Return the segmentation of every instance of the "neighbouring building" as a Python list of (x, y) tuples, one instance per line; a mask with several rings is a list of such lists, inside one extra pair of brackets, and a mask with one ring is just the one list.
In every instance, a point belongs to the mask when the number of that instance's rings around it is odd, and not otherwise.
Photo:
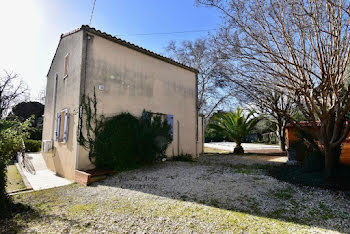
[(164, 114), (172, 125), (173, 141), (167, 150), (167, 156), (172, 157), (181, 154), (190, 154), (196, 157), (203, 151), (203, 118), (198, 114), (197, 101), (197, 70), (95, 29), (88, 26), (82, 26), (78, 29), (62, 35), (47, 76), (47, 81), (43, 133), (43, 155), (48, 167), (59, 175), (74, 181), (75, 170), (87, 170), (95, 167), (88, 159), (88, 152), (78, 144), (78, 134), (80, 127), (84, 128), (84, 124), (79, 124), (80, 105), (83, 95), (92, 95), (95, 89), (98, 102), (98, 111), (106, 117), (115, 115), (121, 112), (129, 112), (139, 117), (143, 110)]
[[(306, 147), (304, 143), (299, 143), (303, 141), (301, 137), (300, 132), (293, 124), (288, 124), (286, 127), (286, 143), (289, 161), (297, 160), (295, 161), (303, 162), (310, 152), (308, 152)], [(341, 146), (341, 152), (339, 160), (342, 164), (350, 166), (350, 132), (348, 136), (342, 143)], [(316, 129), (312, 126), (311, 122), (305, 121), (301, 121), (297, 124), (314, 137), (314, 139), (317, 139), (317, 131), (319, 131), (320, 126), (320, 122), (316, 122)], [(318, 141), (315, 142), (322, 148), (322, 144)]]

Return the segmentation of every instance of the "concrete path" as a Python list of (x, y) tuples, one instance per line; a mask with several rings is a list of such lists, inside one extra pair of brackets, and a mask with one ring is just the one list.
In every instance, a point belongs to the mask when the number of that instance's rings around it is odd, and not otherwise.
[[(279, 150), (281, 146), (277, 145), (258, 144), (256, 143), (242, 143), (242, 146), (245, 151), (254, 150)], [(205, 142), (204, 147), (214, 148), (222, 150), (233, 151), (233, 150), (236, 145), (236, 143), (232, 142), (209, 142), (211, 143), (206, 143)]]
[(68, 185), (72, 183), (72, 182), (68, 180), (58, 176), (53, 172), (47, 168), (46, 164), (41, 154), (42, 153), (26, 153), (24, 161), (21, 157), (18, 158), (19, 164), (22, 171), (21, 175), (24, 175), (26, 179), (34, 190), (39, 190)]

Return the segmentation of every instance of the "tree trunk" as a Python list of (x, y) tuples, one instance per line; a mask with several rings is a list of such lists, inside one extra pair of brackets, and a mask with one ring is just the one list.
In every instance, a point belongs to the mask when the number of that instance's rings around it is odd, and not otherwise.
[(280, 142), (280, 148), (282, 152), (286, 151), (286, 145), (285, 147), (286, 142), (285, 135), (285, 126), (282, 121), (283, 120), (278, 120), (278, 124), (277, 126), (278, 130), (278, 134)]
[(280, 147), (281, 151), (285, 152), (286, 150), (286, 144), (285, 146), (286, 142), (285, 137), (284, 136), (280, 136)]
[(234, 149), (233, 153), (236, 154), (243, 154), (244, 152), (244, 150), (242, 146), (241, 147), (241, 143), (237, 143), (236, 147)]
[(335, 167), (337, 162), (336, 163), (338, 156), (336, 150), (330, 147), (331, 146), (324, 146), (325, 164), (325, 172), (326, 172), (328, 176), (332, 176), (334, 172)]

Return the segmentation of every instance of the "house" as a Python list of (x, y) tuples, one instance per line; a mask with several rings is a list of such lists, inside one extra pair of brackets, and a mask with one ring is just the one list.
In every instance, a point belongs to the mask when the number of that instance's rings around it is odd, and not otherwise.
[(78, 144), (78, 133), (81, 127), (84, 132), (84, 125), (79, 122), (81, 111), (80, 105), (83, 95), (93, 95), (95, 89), (98, 102), (98, 111), (107, 117), (126, 111), (139, 117), (144, 109), (156, 113), (162, 113), (172, 124), (173, 141), (167, 149), (167, 157), (183, 154), (190, 154), (196, 157), (203, 151), (203, 124), (202, 117), (198, 115), (197, 100), (197, 70), (125, 41), (90, 27), (84, 25), (74, 31), (61, 35), (60, 41), (48, 72), (47, 79), (43, 134), (43, 155), (48, 167), (59, 175), (74, 181), (74, 170), (86, 170), (94, 168), (88, 157), (88, 152)]

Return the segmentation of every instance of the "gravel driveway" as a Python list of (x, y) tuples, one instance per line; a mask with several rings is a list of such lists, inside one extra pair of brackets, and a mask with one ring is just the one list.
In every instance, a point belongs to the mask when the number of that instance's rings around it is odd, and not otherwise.
[(312, 188), (295, 186), (287, 183), (278, 181), (266, 174), (266, 169), (272, 165), (280, 162), (279, 157), (244, 156), (222, 155), (207, 155), (202, 157), (196, 162), (167, 162), (144, 168), (120, 173), (105, 180), (88, 187), (73, 185), (14, 196), (15, 200), (31, 206), (33, 210), (17, 216), (13, 220), (0, 221), (0, 231), (41, 232), (96, 232), (179, 233), (205, 233), (212, 232), (216, 233), (257, 232), (283, 233), (328, 232), (350, 232), (350, 200), (344, 193)]

